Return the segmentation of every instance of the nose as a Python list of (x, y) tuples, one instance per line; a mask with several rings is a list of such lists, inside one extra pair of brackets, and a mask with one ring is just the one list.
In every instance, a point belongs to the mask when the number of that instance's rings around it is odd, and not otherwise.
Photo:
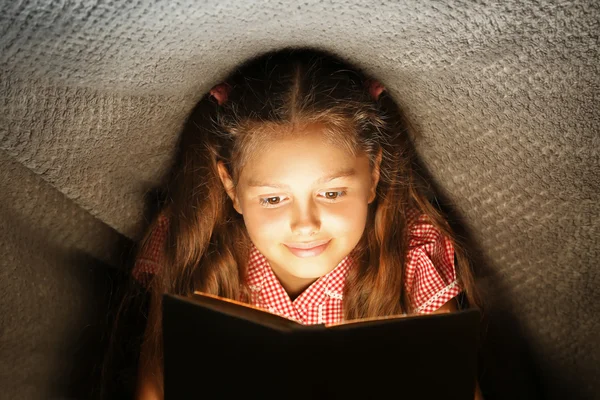
[(321, 227), (321, 222), (316, 204), (312, 201), (301, 204), (295, 203), (293, 209), (290, 224), (290, 228), (293, 234), (298, 237), (306, 236), (310, 236), (320, 231)]

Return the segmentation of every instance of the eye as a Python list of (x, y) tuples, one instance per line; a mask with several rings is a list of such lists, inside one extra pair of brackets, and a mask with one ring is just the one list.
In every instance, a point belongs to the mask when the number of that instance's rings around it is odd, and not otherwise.
[(281, 201), (281, 197), (279, 196), (276, 196), (272, 197), (260, 198), (259, 202), (261, 206), (268, 207), (272, 207), (278, 205)]
[(325, 200), (336, 200), (340, 197), (344, 196), (346, 193), (347, 192), (343, 190), (341, 191), (333, 191), (321, 192), (324, 193)]

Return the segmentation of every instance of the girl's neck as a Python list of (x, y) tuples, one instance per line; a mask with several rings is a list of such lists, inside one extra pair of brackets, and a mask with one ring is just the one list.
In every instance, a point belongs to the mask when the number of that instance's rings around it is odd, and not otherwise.
[(283, 270), (279, 268), (271, 266), (273, 272), (288, 295), (292, 301), (296, 298), (319, 278), (299, 278), (291, 275), (287, 273)]

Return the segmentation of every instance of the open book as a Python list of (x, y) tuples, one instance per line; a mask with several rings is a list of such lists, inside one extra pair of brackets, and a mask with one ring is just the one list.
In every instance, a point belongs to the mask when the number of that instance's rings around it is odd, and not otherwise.
[(163, 295), (163, 324), (165, 399), (232, 398), (236, 397), (291, 399), (383, 398), (424, 399), (473, 399), (476, 373), (476, 352), (480, 311), (472, 309), (452, 313), (421, 316), (402, 316), (356, 320), (334, 325), (304, 325), (246, 304), (197, 292), (191, 297)]

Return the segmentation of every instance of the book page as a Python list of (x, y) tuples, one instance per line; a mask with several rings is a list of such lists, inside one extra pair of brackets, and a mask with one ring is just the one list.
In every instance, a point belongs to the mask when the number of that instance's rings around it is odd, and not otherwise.
[(234, 317), (243, 318), (260, 324), (269, 326), (280, 329), (285, 329), (296, 328), (303, 325), (296, 321), (277, 314), (272, 313), (267, 310), (260, 308), (250, 304), (198, 291), (194, 291), (191, 300), (203, 306), (211, 309)]
[[(194, 291), (194, 299), (214, 309), (239, 316), (239, 311), (235, 313), (234, 308), (226, 306), (227, 304), (232, 305), (236, 308), (240, 307), (257, 311), (263, 314), (267, 314), (267, 317), (261, 318), (257, 313), (252, 319), (257, 319), (257, 323), (263, 321), (267, 318), (274, 321), (270, 316), (283, 320), (288, 321), (295, 325), (303, 325), (299, 322), (281, 315), (272, 313), (266, 310), (250, 304), (198, 291)], [(324, 324), (327, 328), (340, 326), (342, 325), (365, 324), (381, 321), (390, 320), (396, 320), (402, 318), (420, 316), (403, 314), (402, 315), (398, 315), (374, 317), (364, 318), (338, 322), (333, 324)], [(219, 306), (212, 302), (209, 304), (201, 300), (206, 298), (225, 303)]]

